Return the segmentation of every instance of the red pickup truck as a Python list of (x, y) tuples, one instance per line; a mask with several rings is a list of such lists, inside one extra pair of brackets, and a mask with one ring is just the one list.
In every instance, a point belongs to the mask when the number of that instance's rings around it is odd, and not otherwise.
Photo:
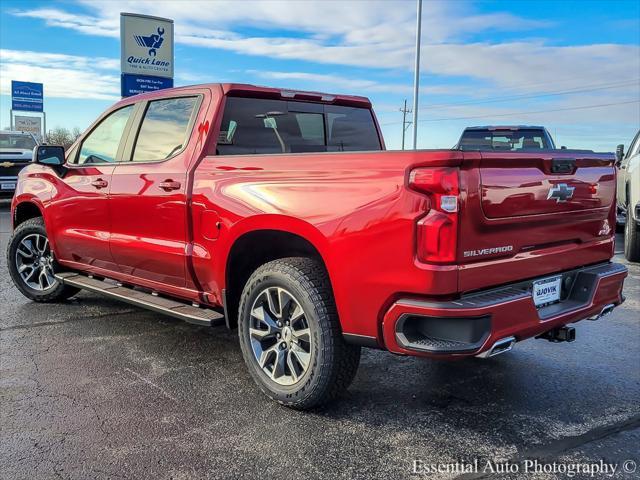
[(12, 205), (13, 235), (8, 248), (8, 265), (15, 284), (30, 299), (41, 302), (61, 301), (83, 288), (201, 325), (237, 327), (242, 352), (251, 376), (269, 397), (296, 409), (312, 408), (331, 399), (348, 386), (356, 373), (362, 346), (385, 349), (396, 354), (445, 359), (492, 356), (510, 350), (515, 343), (535, 336), (561, 342), (574, 340), (573, 322), (602, 317), (623, 301), (624, 266), (613, 263), (616, 183), (613, 155), (571, 150), (470, 151), (456, 150), (387, 151), (369, 101), (361, 97), (290, 91), (235, 84), (213, 84), (154, 92), (124, 99), (105, 112), (66, 153), (60, 146), (40, 146), (34, 150), (34, 162), (21, 172)]

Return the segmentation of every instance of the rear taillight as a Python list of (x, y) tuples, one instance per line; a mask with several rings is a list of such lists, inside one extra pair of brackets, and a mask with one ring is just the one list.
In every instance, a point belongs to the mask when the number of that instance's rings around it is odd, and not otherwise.
[(445, 167), (431, 168), (424, 167), (411, 170), (409, 177), (409, 187), (416, 191), (427, 195), (430, 201), (429, 212), (417, 221), (417, 257), (421, 262), (432, 263), (450, 263), (456, 261), (456, 254), (458, 223), (458, 200), (459, 192), (458, 169)]

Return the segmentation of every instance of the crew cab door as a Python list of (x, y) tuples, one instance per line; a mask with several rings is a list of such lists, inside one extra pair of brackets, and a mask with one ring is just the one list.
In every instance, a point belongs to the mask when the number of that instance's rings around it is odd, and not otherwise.
[(106, 114), (78, 144), (67, 153), (67, 171), (60, 179), (59, 191), (47, 214), (53, 227), (52, 233), (55, 245), (56, 258), (63, 263), (68, 262), (75, 266), (96, 267), (111, 270), (118, 270), (109, 250), (109, 239), (111, 226), (108, 199), (112, 175), (115, 165), (121, 158), (129, 127), (133, 120), (134, 105), (129, 105)]
[(110, 206), (112, 213), (111, 252), (122, 273), (162, 286), (185, 287), (185, 279), (187, 235), (187, 173), (197, 141), (197, 133), (192, 135), (193, 126), (204, 97), (196, 93), (142, 102), (134, 129), (125, 149), (127, 160), (117, 165), (113, 173), (110, 194)]

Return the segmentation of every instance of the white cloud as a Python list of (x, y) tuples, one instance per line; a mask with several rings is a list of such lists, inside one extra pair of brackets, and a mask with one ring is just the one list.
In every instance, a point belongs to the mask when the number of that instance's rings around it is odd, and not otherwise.
[(333, 74), (323, 74), (303, 72), (291, 72), (256, 70), (248, 70), (247, 73), (256, 77), (271, 80), (299, 81), (301, 86), (310, 84), (322, 87), (326, 90), (329, 86), (332, 88), (337, 88), (340, 93), (360, 95), (364, 92), (403, 93), (407, 94), (412, 91), (411, 85), (403, 84), (383, 83), (371, 80), (350, 78)]
[[(255, 77), (296, 84), (294, 88), (327, 90), (327, 85), (337, 92), (369, 92), (380, 97), (388, 91), (410, 95), (411, 84), (398, 84), (396, 73), (408, 78), (413, 66), (415, 17), (415, 1), (212, 1), (159, 2), (155, 0), (122, 0), (102, 1), (82, 0), (80, 13), (71, 12), (71, 7), (29, 9), (24, 6), (12, 14), (43, 20), (47, 25), (74, 30), (83, 34), (117, 38), (119, 30), (119, 12), (130, 11), (175, 19), (176, 41), (178, 45), (224, 50), (243, 55), (326, 65), (327, 73), (305, 73), (304, 63), (298, 63), (290, 72), (269, 70), (248, 72)], [(562, 125), (599, 125), (603, 134), (625, 124), (626, 132), (636, 128), (640, 121), (640, 109), (637, 104), (614, 105), (610, 107), (525, 115), (520, 118), (500, 117), (504, 113), (571, 108), (579, 106), (623, 102), (640, 98), (640, 84), (636, 82), (619, 88), (575, 95), (472, 105), (428, 107), (433, 94), (458, 95), (464, 99), (556, 91), (625, 80), (636, 80), (640, 74), (640, 46), (614, 44), (554, 45), (541, 37), (552, 24), (503, 12), (487, 14), (477, 13), (468, 1), (429, 1), (424, 3), (422, 72), (426, 79), (421, 86), (424, 118), (449, 118), (479, 116), (478, 123), (517, 121)], [(494, 43), (478, 41), (478, 34), (494, 31), (531, 32), (538, 38)], [(72, 70), (78, 75), (91, 74), (97, 67), (76, 58)], [(340, 70), (342, 66), (368, 69), (372, 75), (358, 71), (357, 78)], [(205, 78), (178, 70), (176, 75), (186, 81)], [(424, 122), (429, 135), (438, 130), (437, 123)], [(394, 121), (398, 119), (397, 109), (382, 107)], [(17, 68), (18, 63), (3, 61), (2, 69)], [(117, 92), (117, 79), (111, 79), (108, 92)], [(64, 78), (64, 71), (54, 70), (53, 78)], [(50, 58), (51, 68), (61, 68), (60, 62)], [(379, 79), (389, 73), (389, 83)], [(455, 79), (451, 86), (445, 84), (450, 79)], [(470, 119), (460, 123), (476, 122)]]
[[(75, 13), (53, 8), (13, 11), (15, 15), (42, 19), (48, 25), (72, 29), (88, 35), (117, 37), (119, 29), (119, 11), (133, 11), (174, 18), (176, 27), (176, 42), (180, 44), (231, 51), (239, 54), (308, 62), (410, 72), (413, 66), (415, 2), (411, 1), (382, 2), (373, 0), (353, 2), (267, 1), (194, 1), (172, 2), (114, 0), (109, 2), (82, 0), (81, 4), (88, 13)], [(573, 79), (575, 85), (600, 82), (640, 71), (640, 48), (636, 45), (616, 45), (550, 46), (540, 41), (492, 43), (461, 43), (470, 35), (485, 31), (543, 29), (549, 25), (542, 21), (523, 18), (505, 12), (478, 14), (468, 2), (428, 1), (424, 7), (424, 34), (423, 65), (424, 73), (463, 77), (490, 82), (503, 87), (522, 87), (522, 91), (534, 91), (523, 86), (535, 82), (565, 81)], [(279, 36), (267, 35), (276, 29)], [(244, 33), (248, 26), (253, 34)]]
[(109, 16), (102, 19), (95, 16), (82, 15), (68, 12), (59, 9), (49, 8), (39, 8), (31, 10), (16, 10), (11, 12), (14, 16), (40, 19), (45, 21), (46, 25), (71, 29), (78, 31), (84, 34), (119, 38), (119, 17)]
[(119, 61), (115, 59), (99, 57), (86, 57), (53, 53), (0, 49), (0, 95), (10, 95), (11, 89), (11, 79), (27, 79), (34, 82), (44, 83), (46, 97), (110, 100), (119, 100)]

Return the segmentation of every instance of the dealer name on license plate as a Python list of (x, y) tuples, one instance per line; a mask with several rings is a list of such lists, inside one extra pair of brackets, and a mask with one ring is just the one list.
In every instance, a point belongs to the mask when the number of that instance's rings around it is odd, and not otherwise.
[(533, 282), (532, 294), (534, 303), (537, 307), (551, 303), (556, 302), (560, 300), (561, 286), (562, 276), (557, 276)]

